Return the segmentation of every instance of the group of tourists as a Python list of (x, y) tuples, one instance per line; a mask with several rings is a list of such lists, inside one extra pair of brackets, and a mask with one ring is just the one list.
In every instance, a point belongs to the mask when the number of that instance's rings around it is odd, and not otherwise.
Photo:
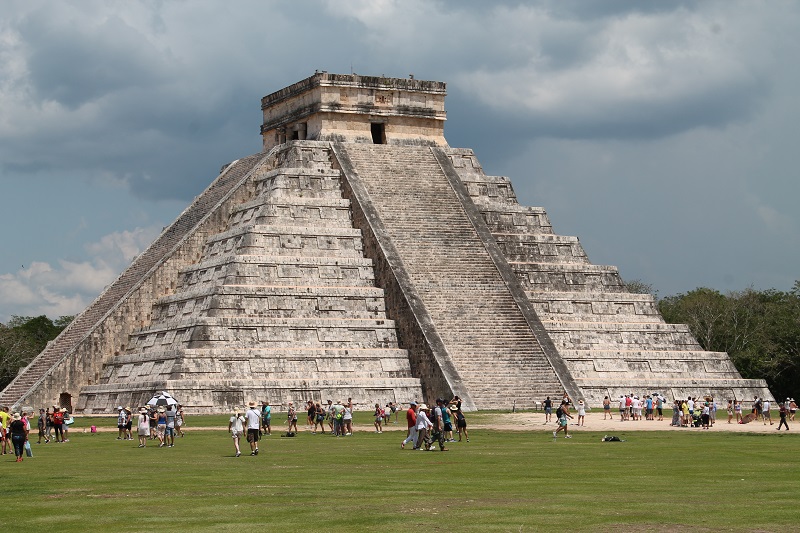
[[(448, 451), (445, 442), (456, 442), (453, 432), (453, 421), (455, 421), (458, 437), (458, 442), (462, 442), (462, 437), (469, 443), (469, 436), (467, 430), (467, 423), (461, 407), (461, 399), (456, 395), (452, 400), (448, 401), (442, 398), (437, 398), (435, 408), (431, 409), (427, 404), (412, 401), (406, 413), (408, 428), (406, 437), (401, 443), (401, 449), (405, 448), (406, 444), (412, 443), (414, 450), (430, 451), (434, 450), (434, 442), (438, 443), (440, 451)], [(380, 407), (376, 405), (376, 410)]]
[(40, 409), (38, 417), (33, 410), (10, 413), (8, 407), (2, 406), (0, 410), (0, 446), (3, 455), (7, 455), (12, 447), (16, 458), (16, 462), (23, 462), (23, 455), (33, 456), (30, 444), (30, 436), (32, 429), (32, 423), (36, 423), (38, 435), (37, 443), (41, 444), (43, 439), (45, 444), (53, 440), (57, 443), (69, 442), (68, 433), (69, 425), (73, 420), (67, 409), (56, 406), (45, 409)]
[[(148, 440), (159, 440), (158, 447), (173, 447), (175, 443), (175, 436), (184, 437), (183, 429), (185, 422), (185, 412), (180, 404), (164, 406), (148, 405), (140, 407), (136, 416), (137, 435), (139, 448), (146, 448)], [(117, 419), (118, 435), (117, 440), (133, 440), (132, 429), (134, 417), (130, 408), (119, 406)]]

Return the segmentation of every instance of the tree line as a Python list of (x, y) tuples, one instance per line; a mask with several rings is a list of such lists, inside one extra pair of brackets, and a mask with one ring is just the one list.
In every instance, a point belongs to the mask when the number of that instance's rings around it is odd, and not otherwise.
[(639, 280), (635, 280), (626, 284), (630, 292), (652, 294), (655, 298), (660, 312), (666, 322), (687, 325), (704, 350), (727, 352), (743, 378), (765, 379), (777, 401), (800, 394), (800, 300), (800, 281), (796, 281), (792, 289), (786, 292), (773, 289), (763, 290), (748, 289), (724, 293), (708, 288), (698, 288), (690, 292), (660, 298), (652, 286)]
[[(704, 350), (727, 352), (743, 378), (765, 379), (776, 398), (794, 397), (800, 384), (800, 281), (796, 282), (790, 291), (748, 289), (724, 294), (714, 289), (699, 288), (686, 293), (660, 298), (652, 286), (639, 280), (626, 283), (629, 292), (653, 294), (665, 322), (687, 324)], [(32, 359), (72, 321), (73, 316), (63, 316), (53, 321), (45, 316), (31, 317), (14, 316), (7, 324), (0, 323), (0, 389), (4, 388)]]
[(16, 376), (19, 371), (30, 363), (34, 357), (44, 349), (49, 341), (53, 340), (72, 320), (74, 316), (61, 316), (54, 321), (44, 316), (32, 317), (14, 316), (5, 324), (0, 323), (0, 390), (4, 389)]

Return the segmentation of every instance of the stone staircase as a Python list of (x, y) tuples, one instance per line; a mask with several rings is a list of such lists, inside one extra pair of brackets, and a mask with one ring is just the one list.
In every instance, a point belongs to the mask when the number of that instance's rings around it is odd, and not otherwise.
[(515, 272), (548, 335), (590, 404), (599, 405), (606, 394), (615, 399), (619, 394), (634, 392), (641, 394), (656, 392), (675, 397), (698, 396), (712, 393), (715, 397), (748, 400), (754, 396), (771, 397), (764, 380), (743, 380), (726, 354), (703, 351), (686, 325), (665, 324), (651, 295), (629, 294), (615, 266), (592, 265), (576, 237), (555, 235), (544, 208), (519, 206), (509, 178), (485, 175), (472, 150), (450, 149), (448, 154), (471, 198), (489, 227), (495, 240)]
[(152, 308), (152, 323), (131, 333), (125, 353), (106, 363), (100, 383), (82, 388), (78, 408), (86, 413), (107, 412), (118, 404), (139, 405), (154, 388), (165, 388), (196, 412), (226, 412), (251, 400), (267, 400), (274, 405), (314, 400), (343, 400), (351, 396), (356, 404), (370, 408), (377, 402), (408, 402), (421, 396), (420, 381), (412, 376), (407, 351), (399, 348), (394, 322), (386, 317), (383, 289), (375, 287), (373, 263), (364, 257), (361, 232), (353, 228), (349, 202), (341, 196), (341, 173), (331, 168), (331, 156), (326, 143), (300, 142), (287, 144), (276, 156), (276, 167), (257, 173), (252, 182), (253, 197), (232, 208), (225, 229), (206, 238), (199, 259), (177, 272), (176, 291), (157, 300)]
[[(107, 316), (124, 301), (125, 297), (142, 284), (150, 274), (192, 231), (214, 206), (240, 182), (266, 154), (257, 154), (234, 162), (168, 227), (162, 233), (152, 245), (133, 261), (131, 265), (111, 284), (48, 345), (0, 394), (0, 405), (47, 405), (35, 393), (38, 386), (61, 365), (70, 367), (57, 373), (66, 373), (69, 377), (55, 376), (57, 390), (71, 389), (75, 383), (85, 380), (80, 365), (70, 359), (76, 351), (102, 323)], [(62, 406), (71, 408), (70, 399), (61, 398)]]
[(518, 307), (441, 167), (431, 148), (359, 144), (342, 144), (345, 151), (402, 260), (402, 264), (444, 344), (457, 371), (476, 406), (480, 408), (506, 408), (514, 404), (527, 407), (547, 395), (556, 397), (563, 393), (563, 387)]

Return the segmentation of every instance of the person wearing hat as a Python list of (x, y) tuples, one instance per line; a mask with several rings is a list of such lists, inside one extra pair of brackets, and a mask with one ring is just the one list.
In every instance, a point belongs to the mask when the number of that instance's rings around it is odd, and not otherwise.
[(428, 417), (429, 409), (426, 404), (422, 403), (418, 408), (417, 417), (417, 432), (418, 434), (416, 444), (414, 448), (416, 451), (417, 449), (427, 451), (430, 449), (431, 442), (429, 436), (429, 432), (433, 425)]
[(444, 412), (446, 410), (444, 406), (444, 400), (438, 397), (433, 413), (431, 437), (438, 442), (440, 451), (449, 451), (445, 446)]
[(140, 407), (137, 418), (137, 434), (139, 443), (138, 447), (142, 448), (146, 447), (146, 442), (149, 435), (149, 415), (146, 407)]
[(8, 429), (16, 457), (16, 462), (22, 462), (23, 458), (24, 446), (28, 436), (27, 425), (23, 421), (20, 413), (16, 412), (12, 416)]
[(465, 438), (467, 443), (469, 440), (467, 429), (467, 423), (462, 411), (460, 407), (460, 401), (458, 405), (450, 405), (450, 409), (455, 417), (459, 437), (458, 442), (462, 442), (462, 433)]
[(247, 439), (250, 444), (251, 450), (251, 456), (257, 456), (259, 451), (258, 444), (260, 437), (261, 416), (256, 406), (256, 401), (250, 401), (245, 416), (247, 423)]
[(410, 442), (413, 443), (416, 449), (416, 445), (418, 433), (416, 428), (417, 416), (417, 402), (412, 401), (409, 408), (406, 413), (407, 423), (408, 427), (407, 432), (407, 437), (401, 442), (401, 449), (404, 449), (405, 445)]
[(62, 442), (69, 442), (68, 431), (69, 433), (69, 424), (73, 423), (67, 408), (61, 408), (61, 410), (63, 421), (62, 429), (63, 433), (63, 438)]
[(235, 457), (241, 457), (240, 444), (240, 437), (244, 431), (244, 428), (247, 423), (246, 419), (242, 414), (238, 407), (234, 412), (229, 421), (229, 425), (228, 429), (232, 436), (235, 448)]
[(786, 430), (789, 430), (787, 419), (787, 415), (788, 411), (787, 407), (785, 403), (779, 403), (779, 413), (780, 421), (777, 430), (780, 431), (781, 427), (785, 426)]
[(157, 410), (157, 424), (156, 428), (157, 432), (157, 438), (160, 440), (159, 447), (164, 447), (167, 445), (166, 440), (166, 425), (167, 423), (166, 410), (164, 406), (159, 406)]
[(122, 440), (127, 437), (125, 435), (125, 430), (127, 419), (127, 414), (123, 406), (118, 406), (117, 411), (118, 409), (118, 436), (115, 440)]
[(55, 438), (56, 442), (65, 442), (66, 437), (63, 430), (64, 414), (60, 408), (54, 406), (52, 417), (52, 424), (53, 430), (55, 434)]
[(789, 419), (790, 421), (794, 421), (795, 415), (797, 408), (797, 404), (793, 398), (789, 398), (788, 402), (789, 412)]

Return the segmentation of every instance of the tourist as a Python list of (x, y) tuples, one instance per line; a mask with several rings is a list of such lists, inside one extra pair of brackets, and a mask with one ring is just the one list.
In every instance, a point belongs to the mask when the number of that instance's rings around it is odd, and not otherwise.
[(682, 423), (682, 427), (688, 427), (692, 424), (692, 420), (690, 416), (689, 405), (688, 399), (681, 402), (681, 409), (683, 417)]
[(16, 462), (23, 462), (23, 452), (25, 443), (27, 440), (28, 432), (26, 428), (26, 425), (22, 420), (20, 413), (14, 413), (11, 417), (11, 421), (7, 429), (8, 431), (7, 435), (10, 436), (16, 458)]
[(308, 400), (306, 404), (307, 426), (307, 431), (311, 431), (314, 426), (315, 412), (315, 408), (313, 400)]
[(670, 425), (674, 427), (681, 427), (681, 422), (680, 401), (676, 399), (673, 402), (673, 409), (672, 407), (673, 413), (672, 419)]
[(462, 411), (459, 407), (455, 406), (450, 406), (451, 411), (453, 412), (456, 419), (456, 424), (459, 437), (458, 441), (461, 442), (462, 440), (462, 432), (467, 443), (469, 440), (467, 429), (467, 422), (464, 416)]
[(292, 432), (292, 427), (294, 427), (294, 432), (296, 433), (298, 432), (297, 425), (298, 416), (297, 418), (297, 412), (293, 404), (293, 402), (289, 402), (287, 412), (288, 432)]
[(770, 410), (771, 405), (768, 399), (764, 399), (762, 405), (762, 414), (764, 421), (764, 426), (769, 420), (770, 425), (774, 425), (771, 419)]
[(150, 440), (153, 440), (157, 438), (157, 425), (158, 417), (157, 410), (156, 406), (150, 406), (149, 413)]
[(653, 414), (653, 410), (654, 406), (652, 397), (649, 395), (645, 397), (645, 404), (646, 420), (654, 420)]
[(10, 438), (9, 429), (10, 422), (13, 417), (7, 412), (9, 408), (0, 406), (0, 442), (2, 445), (2, 456), (7, 454), (8, 443)]
[(63, 428), (62, 426), (63, 434), (63, 438), (62, 442), (69, 442), (68, 431), (69, 433), (69, 427), (74, 421), (70, 414), (66, 408), (61, 408), (62, 415), (63, 419)]
[(390, 409), (389, 418), (393, 414), (395, 418), (394, 424), (398, 424), (398, 405), (394, 402), (390, 401), (389, 404)]
[(271, 407), (268, 401), (262, 401), (261, 414), (261, 422), (263, 430), (267, 435), (271, 435)]
[(49, 439), (45, 433), (47, 416), (46, 415), (46, 410), (40, 407), (40, 413), (37, 421), (38, 437), (37, 443), (40, 445), (43, 437), (45, 439), (45, 443), (49, 443)]
[(159, 406), (157, 410), (157, 424), (156, 429), (157, 437), (159, 441), (159, 447), (163, 447), (166, 446), (165, 436), (166, 432), (166, 424), (167, 420), (166, 415), (166, 410), (163, 406)]
[(318, 401), (315, 405), (313, 434), (316, 434), (317, 426), (319, 426), (322, 434), (325, 434), (324, 428), (325, 422), (325, 412), (323, 408)]
[(605, 421), (608, 416), (608, 419), (613, 420), (613, 415), (611, 411), (611, 404), (610, 400), (608, 396), (605, 396), (603, 401), (604, 419)]
[(794, 421), (795, 415), (797, 409), (797, 405), (794, 399), (790, 397), (789, 402), (789, 414), (790, 412), (789, 419), (790, 421)]
[(752, 413), (755, 413), (756, 417), (756, 419), (760, 418), (762, 414), (762, 401), (756, 396), (754, 397)]
[(578, 403), (577, 411), (578, 421), (577, 426), (585, 426), (585, 416), (586, 412), (584, 400), (582, 398)]
[(118, 436), (115, 440), (122, 440), (125, 438), (127, 415), (124, 408), (120, 406), (116, 409), (118, 409), (118, 417), (117, 421), (118, 425)]
[(625, 421), (626, 417), (626, 397), (622, 395), (620, 395), (618, 402), (619, 413), (620, 421)]
[(429, 431), (432, 426), (430, 419), (428, 417), (429, 409), (427, 405), (423, 403), (419, 406), (416, 419), (417, 426), (417, 440), (414, 449), (424, 450), (425, 451), (429, 450), (431, 442), (429, 438)]
[(568, 418), (570, 419), (574, 418), (569, 414), (569, 411), (566, 402), (562, 401), (562, 403), (557, 410), (556, 414), (558, 423), (558, 427), (553, 433), (553, 437), (557, 439), (557, 433), (563, 430), (565, 434), (565, 438), (571, 438), (571, 434), (569, 436), (567, 427), (568, 423)]
[(52, 423), (52, 414), (49, 407), (45, 411), (45, 443), (49, 443), (52, 438), (52, 432), (53, 428)]
[(343, 406), (341, 401), (337, 401), (332, 407), (333, 429), (333, 433), (335, 437), (344, 436), (344, 422), (343, 418), (345, 407)]
[(433, 427), (431, 437), (438, 442), (440, 451), (449, 451), (445, 446), (445, 439), (443, 415), (446, 409), (444, 400), (440, 398), (436, 400), (437, 407), (434, 410)]
[(353, 434), (352, 418), (353, 416), (353, 405), (352, 398), (348, 398), (348, 403), (344, 406), (343, 421), (344, 425), (345, 435), (350, 436)]
[(228, 429), (232, 436), (235, 449), (235, 457), (241, 457), (240, 444), (240, 438), (244, 430), (244, 428), (247, 423), (246, 418), (241, 414), (240, 410), (235, 410), (233, 415), (230, 419)]
[(454, 442), (451, 418), (449, 409), (447, 407), (447, 403), (443, 402), (442, 410), (443, 428), (445, 441), (450, 442)]
[(779, 418), (780, 416), (779, 426), (776, 430), (780, 431), (782, 425), (786, 426), (786, 430), (789, 430), (787, 419), (787, 408), (785, 403), (779, 403)]
[(742, 404), (741, 400), (739, 400), (735, 402), (734, 407), (734, 411), (736, 418), (736, 422), (738, 423), (742, 423), (743, 418), (742, 417)]
[(710, 427), (710, 410), (709, 403), (707, 400), (703, 405), (701, 413), (701, 424), (702, 428), (708, 430)]
[(165, 437), (168, 447), (174, 447), (175, 427), (176, 413), (174, 409), (175, 405), (171, 406), (167, 406), (166, 415), (166, 422)]
[(384, 412), (378, 403), (376, 403), (374, 413), (374, 425), (376, 433), (382, 433), (382, 425), (384, 417)]
[(709, 408), (710, 424), (713, 427), (716, 421), (717, 404), (716, 403), (715, 399), (711, 396)]
[(26, 440), (23, 446), (25, 452), (28, 458), (33, 457), (32, 450), (29, 437), (31, 429), (30, 419), (33, 415), (33, 412), (27, 412), (23, 411), (21, 414), (21, 419), (25, 425), (26, 431)]
[(251, 456), (257, 456), (259, 451), (258, 444), (260, 436), (261, 416), (256, 407), (256, 402), (252, 401), (248, 405), (248, 409), (245, 414), (247, 422), (247, 439), (250, 444), (251, 450)]
[(626, 420), (635, 420), (634, 416), (633, 405), (633, 393), (626, 395), (625, 405), (626, 409)]
[(326, 419), (329, 426), (330, 434), (334, 434), (334, 415), (335, 415), (333, 407), (333, 402), (329, 399), (325, 408)]
[(413, 400), (406, 412), (407, 422), (407, 435), (401, 444), (401, 449), (404, 449), (406, 444), (409, 442), (413, 443), (415, 448), (417, 447), (417, 435), (418, 435), (416, 427), (417, 421), (417, 411), (416, 413), (417, 403)]
[(728, 419), (727, 423), (731, 425), (734, 415), (734, 411), (733, 400), (729, 399), (728, 404), (726, 409), (727, 411)]
[(138, 447), (142, 448), (146, 447), (146, 442), (149, 435), (149, 431), (150, 427), (149, 422), (150, 418), (146, 407), (140, 407), (137, 419), (137, 434), (139, 443)]
[(657, 395), (656, 398), (656, 408), (658, 417), (658, 421), (663, 421), (663, 408), (665, 399), (662, 395)]
[(176, 414), (175, 421), (177, 433), (179, 437), (184, 437), (183, 427), (185, 423), (185, 414), (183, 410), (182, 405), (178, 404), (176, 407)]
[(687, 405), (689, 417), (689, 421), (691, 425), (694, 416), (694, 412), (695, 402), (693, 398), (689, 397), (687, 401)]
[(543, 403), (544, 410), (545, 414), (545, 424), (546, 424), (551, 421), (552, 413), (552, 402), (549, 396), (547, 396)]
[(62, 410), (54, 406), (54, 410), (52, 416), (52, 424), (55, 435), (55, 439), (57, 443), (61, 442), (65, 442), (65, 437), (63, 428), (64, 418), (64, 414)]

